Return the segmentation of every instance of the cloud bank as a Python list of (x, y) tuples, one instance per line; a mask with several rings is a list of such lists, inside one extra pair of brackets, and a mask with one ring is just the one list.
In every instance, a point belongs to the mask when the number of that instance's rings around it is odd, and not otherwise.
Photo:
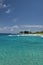
[(38, 29), (42, 30), (41, 29), (43, 30), (43, 25), (15, 25), (13, 26), (8, 26), (10, 27), (4, 26), (5, 27), (0, 27), (0, 32), (2, 32), (7, 33), (5, 32), (10, 33), (8, 32), (14, 33), (18, 32), (22, 30), (30, 30), (31, 27), (31, 29), (34, 28), (37, 30)]

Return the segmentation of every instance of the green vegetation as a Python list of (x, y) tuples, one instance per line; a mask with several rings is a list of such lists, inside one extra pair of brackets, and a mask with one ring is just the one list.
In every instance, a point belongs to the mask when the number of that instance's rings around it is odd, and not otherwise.
[(43, 34), (43, 31), (32, 32), (30, 31), (22, 31), (18, 33), (21, 34)]
[(29, 31), (21, 31), (20, 34), (31, 34), (33, 32)]

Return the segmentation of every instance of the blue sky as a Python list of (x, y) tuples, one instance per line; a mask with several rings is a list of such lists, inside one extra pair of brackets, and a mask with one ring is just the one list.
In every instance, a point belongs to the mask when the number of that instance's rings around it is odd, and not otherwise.
[(14, 32), (12, 33), (17, 32), (23, 30), (30, 30), (31, 29), (33, 31), (39, 30), (43, 30), (43, 0), (0, 0), (0, 32), (4, 32), (2, 33), (7, 32)]

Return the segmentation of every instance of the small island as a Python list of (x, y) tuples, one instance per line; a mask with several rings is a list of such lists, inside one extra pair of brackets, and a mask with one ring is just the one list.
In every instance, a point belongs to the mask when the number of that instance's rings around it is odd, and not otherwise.
[(43, 34), (43, 31), (32, 32), (30, 31), (20, 31), (19, 34)]

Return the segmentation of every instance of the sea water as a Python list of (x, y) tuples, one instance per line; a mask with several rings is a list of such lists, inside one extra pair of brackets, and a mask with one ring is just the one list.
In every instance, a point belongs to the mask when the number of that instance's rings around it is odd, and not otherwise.
[(10, 35), (11, 36), (5, 35), (0, 35), (0, 65), (43, 65), (43, 37), (37, 36), (16, 36), (18, 35), (14, 36)]

